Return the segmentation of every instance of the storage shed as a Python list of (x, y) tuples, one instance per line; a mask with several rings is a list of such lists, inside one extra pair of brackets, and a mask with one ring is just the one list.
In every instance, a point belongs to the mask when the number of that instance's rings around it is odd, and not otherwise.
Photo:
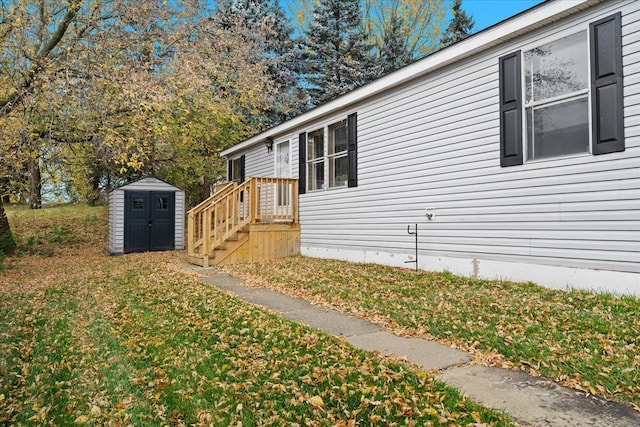
[(146, 177), (117, 188), (109, 193), (109, 224), (108, 251), (112, 254), (118, 254), (136, 252), (174, 250), (180, 250), (184, 248), (185, 191), (154, 177)]

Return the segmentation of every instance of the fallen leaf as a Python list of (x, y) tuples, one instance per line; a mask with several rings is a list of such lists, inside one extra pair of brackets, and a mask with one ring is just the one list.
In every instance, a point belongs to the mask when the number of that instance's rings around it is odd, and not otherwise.
[(86, 415), (79, 415), (74, 421), (75, 424), (83, 424), (88, 422), (90, 418)]
[(324, 407), (324, 403), (322, 398), (321, 397), (316, 395), (317, 396), (314, 396), (309, 399), (309, 403), (311, 403), (311, 405), (318, 408), (322, 408)]

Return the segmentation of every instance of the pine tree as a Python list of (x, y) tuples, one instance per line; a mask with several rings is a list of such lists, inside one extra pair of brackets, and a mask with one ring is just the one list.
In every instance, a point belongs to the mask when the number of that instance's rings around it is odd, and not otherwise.
[[(246, 29), (245, 37), (252, 39), (259, 36), (263, 52), (263, 56), (274, 84), (278, 90), (271, 109), (267, 114), (265, 126), (269, 126), (285, 120), (301, 112), (304, 102), (300, 100), (300, 93), (296, 72), (297, 67), (295, 50), (292, 35), (293, 30), (286, 15), (276, 0), (217, 0), (216, 18), (223, 29), (237, 28), (239, 20), (242, 27)], [(266, 31), (269, 37), (263, 37)]]
[(445, 31), (440, 43), (441, 47), (445, 47), (464, 39), (470, 35), (474, 24), (473, 18), (468, 16), (462, 8), (462, 0), (455, 0), (452, 9), (453, 17), (449, 25)]
[(300, 44), (304, 81), (304, 85), (309, 96), (312, 107), (329, 101), (379, 76), (381, 71), (369, 54), (371, 48), (366, 41), (361, 31), (362, 18), (359, 0), (328, 0), (318, 3), (314, 9), (312, 18)]
[(380, 57), (382, 69), (384, 74), (400, 68), (405, 65), (409, 64), (412, 60), (412, 56), (407, 45), (407, 39), (403, 32), (402, 22), (400, 17), (394, 14), (390, 18), (382, 38), (382, 46), (380, 49)]
[(445, 14), (444, 0), (397, 0), (389, 1), (369, 0), (362, 0), (364, 12), (363, 17), (364, 30), (368, 39), (374, 47), (374, 51), (379, 60), (385, 74), (407, 65), (417, 59), (425, 56), (439, 48), (441, 29)]

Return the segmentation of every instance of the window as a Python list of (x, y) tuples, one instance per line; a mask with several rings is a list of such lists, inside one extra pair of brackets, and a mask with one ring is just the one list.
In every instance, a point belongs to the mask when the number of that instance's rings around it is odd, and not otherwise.
[(143, 197), (134, 197), (132, 203), (132, 209), (136, 211), (140, 211), (145, 209), (145, 198)]
[(357, 170), (357, 113), (353, 112), (344, 119), (327, 125), (308, 133), (304, 132), (299, 134), (298, 142), (299, 152), (299, 194), (303, 194), (307, 191), (318, 190), (327, 188), (358, 187)]
[(156, 210), (163, 210), (163, 211), (168, 209), (168, 198), (166, 197), (156, 197)]
[(348, 163), (347, 152), (348, 148), (347, 131), (347, 123), (345, 119), (339, 122), (329, 126), (329, 145), (328, 150), (329, 172), (329, 188), (347, 186), (348, 176)]
[(308, 189), (311, 190), (324, 189), (324, 170), (325, 166), (324, 151), (324, 129), (320, 129), (313, 132), (309, 133), (307, 141), (308, 182)]
[(238, 183), (241, 183), (245, 181), (245, 155), (243, 155), (238, 158), (234, 159), (229, 159), (228, 164), (228, 181), (234, 181)]
[(589, 152), (589, 108), (587, 34), (583, 31), (527, 51), (523, 54), (525, 75), (525, 100), (527, 159), (530, 160), (579, 153)]
[(241, 182), (241, 168), (240, 159), (239, 158), (233, 160), (232, 173), (232, 181)]
[(527, 160), (542, 159), (580, 153), (589, 153), (597, 155), (625, 150), (623, 110), (621, 14), (617, 13), (589, 24), (589, 31), (583, 30), (529, 49), (522, 53), (518, 50), (499, 58), (500, 150), (500, 163), (502, 167), (521, 165), (525, 156)]

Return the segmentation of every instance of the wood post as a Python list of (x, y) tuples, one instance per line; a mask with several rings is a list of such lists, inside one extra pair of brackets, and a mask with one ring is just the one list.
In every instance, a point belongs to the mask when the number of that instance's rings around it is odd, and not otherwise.
[(258, 203), (257, 178), (251, 178), (250, 185), (250, 223), (259, 222), (258, 217)]
[(289, 184), (292, 188), (292, 198), (291, 202), (292, 206), (292, 219), (294, 223), (299, 223), (298, 212), (299, 197), (298, 190), (298, 186), (296, 181), (291, 179)]
[(188, 255), (194, 255), (195, 253), (194, 243), (195, 237), (194, 221), (194, 217), (193, 213), (189, 213), (187, 219), (187, 251)]
[(203, 254), (202, 252), (203, 260), (203, 266), (208, 268), (209, 264), (209, 260), (211, 243), (211, 213), (208, 209), (203, 212), (203, 220), (202, 224), (203, 230)]

